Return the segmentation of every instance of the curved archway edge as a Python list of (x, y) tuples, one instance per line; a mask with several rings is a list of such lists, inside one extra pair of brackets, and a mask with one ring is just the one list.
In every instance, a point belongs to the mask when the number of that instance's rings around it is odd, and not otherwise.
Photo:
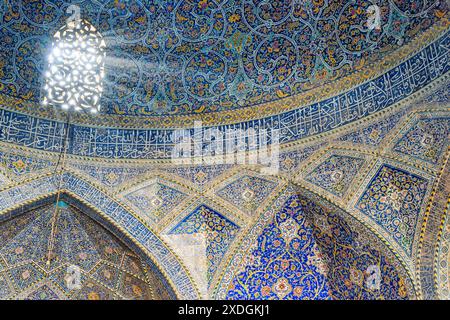
[[(64, 187), (62, 191), (64, 199), (80, 209), (84, 210), (90, 216), (112, 232), (128, 245), (144, 253), (151, 263), (155, 265), (173, 288), (178, 298), (183, 299), (199, 299), (199, 293), (190, 275), (179, 259), (155, 233), (131, 212), (105, 193), (72, 173), (63, 173)], [(61, 175), (45, 175), (10, 187), (6, 189), (0, 190), (0, 221), (6, 220), (43, 205), (54, 199), (57, 192), (57, 180)]]

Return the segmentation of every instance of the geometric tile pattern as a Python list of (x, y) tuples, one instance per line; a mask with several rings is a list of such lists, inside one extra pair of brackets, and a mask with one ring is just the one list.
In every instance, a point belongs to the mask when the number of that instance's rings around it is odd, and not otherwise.
[(246, 175), (234, 181), (215, 193), (220, 197), (228, 201), (248, 214), (252, 215), (255, 211), (273, 190), (277, 185), (277, 183), (266, 179)]
[(445, 147), (448, 143), (450, 132), (450, 118), (437, 118), (431, 119), (419, 120), (399, 141), (394, 148), (394, 150), (422, 160), (436, 164), (445, 149)]
[[(47, 264), (48, 245), (51, 226), (50, 222), (54, 212), (54, 205), (47, 205), (4, 222), (0, 224), (0, 261), (2, 266), (0, 270), (0, 299), (10, 298), (31, 299), (87, 299), (91, 300), (106, 299), (172, 299), (174, 294), (166, 289), (161, 291), (162, 283), (151, 274), (150, 270), (140, 257), (135, 254), (99, 224), (77, 210), (61, 202), (51, 263)], [(70, 268), (80, 268), (80, 281), (77, 286), (70, 285), (75, 283), (71, 277)]]
[(177, 190), (157, 182), (153, 182), (153, 183), (125, 195), (124, 197), (128, 200), (135, 206), (139, 208), (146, 217), (155, 222), (157, 222), (169, 213), (187, 197), (187, 195)]
[(356, 208), (368, 216), (389, 233), (404, 250), (407, 254), (411, 254), (414, 236), (422, 205), (427, 190), (428, 182), (426, 179), (397, 168), (392, 167), (388, 165), (383, 165), (372, 179), (366, 190), (357, 203)]
[(223, 256), (241, 228), (234, 223), (216, 211), (202, 204), (187, 216), (174, 227), (170, 230), (169, 234), (188, 234), (203, 233), (206, 239), (206, 253), (209, 265), (207, 274), (207, 278), (209, 282), (211, 281), (217, 268), (221, 261)]
[[(263, 127), (268, 130), (277, 128), (281, 133), (281, 143), (290, 142), (326, 132), (364, 118), (383, 110), (422, 89), (436, 79), (444, 75), (448, 70), (448, 42), (450, 35), (447, 33), (388, 72), (367, 81), (362, 84), (331, 98), (289, 111), (255, 120), (239, 123), (240, 119), (235, 114), (220, 120), (234, 122), (233, 128)], [(92, 118), (89, 122), (102, 125), (102, 127), (74, 124), (70, 126), (71, 137), (68, 147), (68, 152), (77, 156), (115, 159), (170, 159), (175, 142), (174, 129), (149, 129), (146, 118), (138, 117), (119, 117), (113, 128), (107, 127), (114, 123), (109, 116)], [(61, 149), (63, 133), (65, 129), (64, 123), (40, 118), (0, 108), (0, 141), (47, 151), (57, 151)], [(227, 125), (220, 125), (216, 127), (223, 133), (231, 127)], [(32, 38), (32, 43), (27, 43), (29, 53), (34, 51), (30, 49), (37, 40)], [(162, 123), (173, 128), (171, 117)], [(124, 124), (128, 128), (116, 129), (117, 124)], [(134, 121), (139, 122), (133, 127), (145, 129), (129, 129)], [(45, 114), (46, 110), (39, 108), (39, 114)], [(129, 78), (140, 79), (135, 75)], [(9, 41), (15, 42), (9, 36)], [(291, 72), (292, 77), (297, 72)], [(6, 84), (5, 89), (11, 89)], [(428, 68), (434, 72), (427, 72)], [(369, 105), (366, 101), (373, 101)], [(378, 88), (391, 88), (384, 90)], [(119, 105), (129, 106), (125, 103)]]
[[(106, 218), (99, 217), (100, 220), (107, 225), (109, 230), (117, 230), (119, 235), (123, 232), (131, 238), (122, 239), (132, 247), (131, 239), (136, 243), (140, 243), (153, 259), (158, 262), (160, 267), (169, 275), (173, 285), (177, 290), (179, 296), (194, 299), (199, 297), (191, 279), (189, 278), (185, 268), (180, 265), (180, 261), (154, 231), (146, 227), (144, 223), (108, 194), (89, 183), (70, 173), (65, 173), (63, 176), (64, 188), (74, 197), (63, 194), (65, 200), (69, 202), (74, 202), (77, 206), (81, 206), (87, 214), (96, 216), (98, 211), (104, 214)], [(59, 175), (55, 176), (43, 176), (17, 185), (5, 190), (0, 190), (0, 211), (3, 211), (16, 205), (42, 197), (48, 196), (49, 192), (54, 192), (59, 180)], [(152, 273), (159, 274), (160, 272), (150, 259), (145, 260), (152, 269)], [(166, 283), (167, 288), (171, 286)], [(97, 208), (94, 212), (92, 208)], [(116, 229), (120, 227), (121, 231)]]
[(50, 287), (46, 284), (43, 285), (30, 293), (29, 293), (25, 300), (61, 300), (60, 295), (56, 292)]
[(256, 248), (246, 254), (248, 263), (239, 273), (235, 275), (225, 298), (235, 300), (251, 299), (264, 300), (276, 300), (330, 299), (329, 288), (327, 281), (325, 265), (321, 258), (321, 254), (313, 237), (313, 230), (308, 226), (297, 196), (291, 196), (259, 236)]
[(342, 197), (351, 185), (351, 183), (364, 163), (364, 159), (362, 159), (348, 156), (334, 155), (327, 159), (310, 172), (305, 179), (310, 182), (319, 186), (335, 195)]
[(21, 176), (22, 175), (36, 172), (39, 170), (50, 167), (54, 165), (51, 161), (41, 160), (30, 157), (27, 157), (10, 153), (0, 152), (0, 166), (2, 166), (9, 172), (15, 175)]

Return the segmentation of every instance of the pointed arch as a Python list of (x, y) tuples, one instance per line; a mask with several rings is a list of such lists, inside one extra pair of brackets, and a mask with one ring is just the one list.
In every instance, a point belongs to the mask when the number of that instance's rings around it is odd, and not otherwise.
[[(78, 200), (64, 194), (56, 204), (58, 209), (57, 232), (53, 237), (50, 223), (55, 213), (55, 197), (50, 197), (41, 206), (14, 217), (0, 224), (1, 235), (0, 240), (0, 258), (2, 266), (0, 276), (3, 285), (0, 294), (1, 299), (60, 299), (64, 300), (131, 299), (142, 300), (152, 299), (174, 300), (176, 296), (172, 288), (156, 266), (144, 255), (142, 251), (125, 237), (120, 238), (120, 232), (114, 232), (114, 227), (107, 226), (104, 220), (86, 207), (80, 206)], [(51, 250), (48, 245), (51, 239), (55, 242)]]
[[(143, 222), (129, 209), (99, 189), (75, 175), (67, 172), (63, 178), (63, 199), (84, 212), (132, 248), (140, 252), (158, 269), (174, 290), (178, 298), (185, 299), (199, 299), (198, 290), (190, 275), (180, 260), (162, 240)], [(0, 190), (0, 221), (6, 220), (44, 205), (54, 200), (58, 190), (56, 190), (58, 175), (45, 175), (12, 186), (6, 189)]]

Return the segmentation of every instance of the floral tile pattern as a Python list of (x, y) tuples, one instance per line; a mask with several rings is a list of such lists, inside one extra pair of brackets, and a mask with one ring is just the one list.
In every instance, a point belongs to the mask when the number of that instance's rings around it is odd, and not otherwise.
[(240, 178), (221, 189), (216, 193), (218, 196), (228, 201), (237, 207), (249, 214), (252, 215), (255, 211), (273, 190), (277, 185), (277, 183), (266, 179), (246, 175)]
[[(332, 298), (338, 300), (401, 300), (410, 298), (411, 285), (407, 286), (409, 280), (404, 272), (399, 271), (404, 269), (397, 260), (391, 256), (389, 257), (374, 245), (375, 240), (364, 229), (361, 225), (355, 222), (351, 223), (340, 214), (330, 210), (324, 205), (305, 197), (300, 197), (301, 204), (313, 229), (313, 234), (327, 267), (327, 278)], [(380, 280), (379, 287), (375, 288), (370, 286), (373, 275), (371, 268), (379, 269)]]
[(217, 268), (228, 248), (238, 233), (240, 228), (234, 223), (219, 213), (204, 205), (201, 205), (175, 226), (169, 233), (172, 234), (186, 234), (203, 233), (206, 238), (206, 252), (209, 263), (208, 273), (207, 275), (208, 281), (211, 281)]
[(450, 118), (439, 118), (435, 119), (431, 119), (419, 120), (399, 141), (394, 148), (394, 150), (431, 163), (437, 163), (446, 147), (448, 144), (450, 133)]
[(240, 273), (235, 276), (231, 284), (226, 298), (234, 300), (262, 300), (269, 299), (290, 300), (313, 299), (330, 299), (328, 282), (326, 275), (327, 270), (312, 234), (312, 229), (308, 226), (298, 196), (292, 196), (285, 204), (259, 236), (257, 245), (253, 251), (248, 253), (249, 257), (249, 262)]
[(187, 195), (175, 189), (160, 183), (156, 182), (125, 195), (125, 198), (142, 211), (146, 217), (155, 222), (157, 222), (184, 200), (187, 196)]
[(55, 165), (50, 161), (44, 160), (40, 160), (35, 158), (23, 156), (11, 153), (0, 152), (0, 163), (6, 170), (14, 175), (20, 176), (25, 174), (34, 172), (50, 167)]
[[(237, 108), (275, 100), (299, 93), (349, 75), (354, 71), (381, 59), (403, 45), (444, 17), (448, 9), (445, 2), (387, 0), (379, 3), (381, 15), (380, 28), (358, 28), (366, 22), (370, 1), (350, 2), (344, 0), (311, 2), (306, 4), (291, 0), (276, 0), (269, 4), (262, 1), (250, 0), (219, 1), (199, 0), (158, 1), (116, 0), (101, 1), (85, 0), (80, 12), (106, 39), (107, 57), (128, 60), (126, 68), (116, 63), (107, 64), (102, 105), (106, 113), (139, 116), (207, 113)], [(3, 94), (38, 100), (42, 76), (46, 66), (46, 52), (53, 35), (68, 17), (66, 3), (58, 1), (24, 1), (13, 1), (2, 8), (2, 21), (0, 55), (0, 87)]]
[(388, 165), (383, 165), (374, 177), (364, 193), (357, 203), (357, 208), (368, 216), (392, 235), (392, 236), (407, 253), (411, 253), (415, 231), (422, 205), (427, 190), (428, 182), (426, 179), (397, 168), (392, 167)]
[(355, 176), (364, 163), (364, 159), (347, 156), (333, 155), (327, 159), (307, 175), (306, 180), (321, 187), (322, 188), (340, 197), (344, 195), (350, 186)]

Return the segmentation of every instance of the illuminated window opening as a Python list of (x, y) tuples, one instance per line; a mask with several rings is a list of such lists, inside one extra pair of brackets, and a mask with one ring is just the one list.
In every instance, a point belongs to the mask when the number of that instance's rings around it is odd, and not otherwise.
[(45, 95), (43, 101), (44, 105), (60, 106), (63, 110), (86, 111), (97, 114), (100, 110), (100, 104), (101, 96), (103, 91), (102, 82), (104, 75), (105, 43), (100, 33), (88, 22), (84, 20), (79, 20), (70, 22), (62, 28), (54, 35), (51, 52), (48, 58), (48, 66), (45, 76)]

